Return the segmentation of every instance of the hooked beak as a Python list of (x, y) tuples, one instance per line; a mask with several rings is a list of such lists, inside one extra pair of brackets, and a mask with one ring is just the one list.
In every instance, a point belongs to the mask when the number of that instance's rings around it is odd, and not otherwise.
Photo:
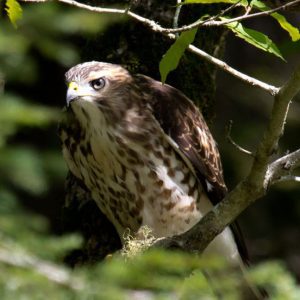
[(79, 87), (77, 83), (72, 81), (72, 82), (69, 83), (66, 97), (67, 107), (69, 107), (70, 103), (74, 100), (80, 96), (79, 89)]

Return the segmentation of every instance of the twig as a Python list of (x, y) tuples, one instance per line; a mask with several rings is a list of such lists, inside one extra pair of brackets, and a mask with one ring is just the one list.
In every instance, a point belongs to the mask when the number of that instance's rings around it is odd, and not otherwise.
[[(178, 23), (180, 12), (182, 7), (183, 6), (179, 5), (182, 1), (183, 0), (177, 0), (177, 5), (173, 20), (173, 28), (178, 28)], [(179, 33), (178, 33), (175, 34), (177, 38), (179, 35)]]
[[(268, 92), (272, 95), (276, 95), (279, 90), (277, 87), (273, 86), (249, 76), (231, 67), (226, 63), (221, 60), (214, 57), (202, 50), (198, 48), (193, 45), (189, 45), (188, 50), (193, 53), (202, 58), (213, 64), (224, 71), (249, 84), (260, 88)], [(107, 8), (95, 7), (84, 4), (71, 0), (57, 0), (60, 2), (83, 9), (98, 13), (118, 14), (122, 15), (126, 15), (150, 27), (153, 31), (157, 31), (163, 33), (171, 39), (176, 39), (175, 34), (168, 34), (163, 30), (158, 30), (162, 27), (153, 21), (138, 15), (132, 12), (125, 9), (119, 9)], [(26, 2), (46, 2), (50, 0), (20, 0)]]
[[(185, 31), (198, 27), (206, 25), (222, 16), (223, 15), (228, 12), (235, 8), (235, 7), (239, 5), (239, 3), (243, 0), (240, 0), (235, 3), (227, 8), (221, 11), (220, 13), (205, 20), (200, 19), (188, 25), (185, 25), (179, 28), (178, 27), (173, 25), (173, 29), (169, 28), (164, 28), (160, 26), (158, 30), (162, 33), (177, 33)], [(182, 6), (178, 6), (177, 8), (181, 9)], [(177, 0), (179, 1), (180, 4), (181, 2), (181, 0)]]
[(211, 21), (215, 20), (232, 10), (239, 5), (242, 0), (240, 0), (238, 1), (227, 8), (223, 10), (218, 14), (209, 18), (206, 20), (202, 21), (202, 24), (200, 19), (199, 21), (198, 19), (199, 24), (201, 24), (201, 26), (202, 26)]
[(295, 0), (291, 2), (289, 2), (276, 8), (268, 10), (261, 12), (250, 14), (247, 13), (242, 16), (226, 20), (220, 21), (215, 21), (204, 25), (209, 26), (220, 26), (234, 22), (240, 21), (252, 18), (256, 18), (258, 17), (270, 15), (280, 10), (286, 9), (288, 7), (293, 6), (299, 3), (300, 3), (300, 0)]
[(220, 26), (228, 24), (233, 22), (240, 21), (252, 18), (258, 18), (256, 17), (266, 16), (276, 12), (280, 10), (282, 10), (290, 6), (297, 5), (295, 4), (300, 3), (300, 0), (295, 0), (293, 1), (285, 4), (273, 9), (268, 10), (261, 12), (250, 14), (249, 14), (248, 10), (244, 15), (226, 20), (220, 21), (215, 21), (214, 19), (210, 20), (199, 20), (191, 24), (180, 27), (175, 29), (176, 28), (166, 28), (159, 26), (161, 25), (156, 24), (155, 28), (153, 28), (154, 31), (158, 31), (162, 33), (176, 33), (190, 30), (197, 27), (206, 26), (210, 27), (213, 26)]
[(284, 182), (289, 181), (300, 182), (300, 176), (290, 175), (285, 175), (287, 176), (283, 176), (273, 182), (273, 183)]
[(173, 24), (173, 28), (178, 28), (178, 23), (180, 12), (182, 7), (183, 6), (179, 5), (182, 1), (183, 0), (177, 0), (177, 5), (176, 10), (174, 15)]
[(133, 5), (136, 1), (137, 0), (130, 0), (128, 5), (126, 9), (125, 8), (125, 13), (128, 13), (131, 9)]
[(228, 125), (227, 127), (227, 131), (226, 138), (229, 142), (230, 143), (240, 151), (245, 154), (250, 155), (252, 157), (254, 157), (254, 154), (250, 151), (247, 150), (240, 146), (233, 140), (231, 136), (232, 124), (233, 124), (232, 120), (230, 120)]
[(276, 87), (249, 76), (233, 68), (223, 61), (212, 56), (202, 50), (198, 48), (193, 45), (189, 45), (188, 50), (193, 53), (199, 56), (213, 64), (222, 70), (245, 82), (250, 85), (258, 87), (266, 91), (272, 95), (274, 95), (273, 96), (277, 94), (279, 90), (280, 89)]
[(252, 6), (248, 5), (250, 6), (247, 6), (246, 11), (244, 15), (244, 16), (249, 15), (252, 9)]

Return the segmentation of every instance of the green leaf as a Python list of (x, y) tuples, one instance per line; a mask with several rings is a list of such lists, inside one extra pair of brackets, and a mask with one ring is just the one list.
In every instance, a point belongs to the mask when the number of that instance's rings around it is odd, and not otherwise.
[(22, 18), (22, 9), (19, 3), (15, 0), (6, 0), (6, 6), (5, 11), (6, 9), (9, 18), (14, 27), (17, 28), (17, 21)]
[[(237, 22), (233, 22), (225, 25), (235, 34), (235, 35), (249, 43), (254, 46), (269, 53), (273, 54), (278, 57), (284, 60), (283, 56), (278, 48), (269, 37), (262, 33), (258, 31), (244, 27), (241, 23)], [(221, 18), (222, 20), (226, 20), (226, 18)]]
[[(221, 3), (225, 3), (234, 4), (238, 2), (238, 0), (185, 0), (184, 4), (204, 4)], [(248, 1), (246, 0), (241, 0), (240, 3), (240, 4), (244, 6), (248, 6)]]
[(197, 28), (184, 32), (181, 33), (174, 43), (168, 50), (165, 54), (160, 62), (159, 67), (159, 69), (161, 77), (161, 81), (164, 83), (169, 73), (170, 72), (176, 69), (182, 56), (183, 55), (185, 50), (194, 40), (197, 30)]
[[(298, 41), (300, 38), (300, 34), (298, 28), (295, 27), (288, 22), (284, 16), (276, 12), (271, 14), (272, 17), (277, 20), (281, 27), (288, 32), (293, 42), (294, 41)], [(254, 0), (251, 2), (251, 6), (256, 8), (262, 11), (265, 11), (270, 10), (270, 7), (269, 7), (262, 2), (258, 0)]]

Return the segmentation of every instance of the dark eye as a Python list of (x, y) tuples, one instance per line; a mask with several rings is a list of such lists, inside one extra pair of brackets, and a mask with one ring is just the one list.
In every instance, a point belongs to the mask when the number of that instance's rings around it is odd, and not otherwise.
[(105, 85), (105, 79), (103, 77), (90, 81), (90, 84), (93, 89), (98, 90), (102, 89)]

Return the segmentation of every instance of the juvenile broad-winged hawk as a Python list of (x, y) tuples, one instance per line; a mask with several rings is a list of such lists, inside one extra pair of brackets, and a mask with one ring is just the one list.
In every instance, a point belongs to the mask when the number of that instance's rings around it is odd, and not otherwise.
[[(179, 90), (143, 75), (132, 75), (119, 65), (93, 61), (77, 65), (66, 72), (66, 80), (68, 85), (66, 119), (60, 130), (64, 157), (71, 172), (85, 184), (100, 209), (114, 225), (122, 239), (124, 232), (129, 228), (131, 233), (138, 233), (141, 226), (146, 225), (152, 228), (154, 235), (158, 237), (167, 236), (183, 233), (193, 226), (217, 203), (224, 197), (226, 190), (219, 153), (215, 142), (199, 109)], [(227, 228), (211, 242), (205, 252), (215, 252), (236, 263), (240, 260), (239, 251), (244, 256), (245, 250), (237, 226), (232, 225), (231, 229)]]

